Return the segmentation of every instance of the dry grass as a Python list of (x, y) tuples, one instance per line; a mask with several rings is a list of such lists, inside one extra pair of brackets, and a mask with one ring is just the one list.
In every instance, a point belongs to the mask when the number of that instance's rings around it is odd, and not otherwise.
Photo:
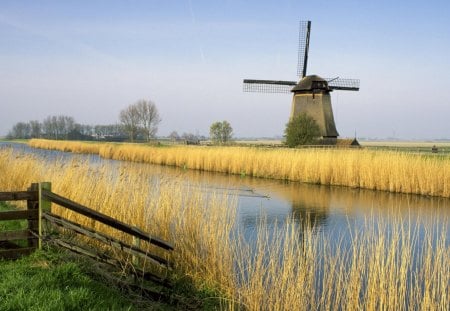
[(193, 169), (303, 182), (327, 185), (335, 185), (403, 193), (410, 193), (433, 196), (450, 197), (450, 157), (435, 157), (391, 151), (384, 151), (324, 149), (303, 149), (297, 150), (280, 148), (272, 149), (237, 147), (178, 146), (168, 147), (156, 147), (134, 144), (98, 144), (78, 142), (65, 142), (42, 140), (31, 140), (29, 144), (33, 147), (39, 148), (91, 153), (97, 148), (99, 156), (112, 159), (148, 163), (162, 165), (169, 165)]
[[(30, 155), (19, 155), (6, 150), (0, 150), (0, 191), (28, 188), (32, 182), (52, 181), (52, 191), (110, 216), (143, 229), (166, 240), (174, 242), (177, 250), (171, 259), (178, 264), (177, 268), (182, 274), (187, 275), (205, 285), (216, 287), (219, 282), (227, 287), (233, 274), (231, 270), (225, 271), (225, 267), (232, 268), (231, 258), (226, 250), (229, 231), (234, 222), (232, 210), (227, 208), (229, 201), (224, 195), (204, 195), (200, 190), (184, 192), (184, 186), (162, 179), (150, 185), (145, 168), (127, 167), (126, 163), (123, 167), (114, 168), (109, 165), (94, 167), (83, 161), (75, 158), (68, 162), (56, 161), (44, 164)], [(85, 225), (123, 238), (131, 243), (131, 238), (99, 223), (57, 206), (53, 206), (54, 212)]]
[[(258, 230), (256, 246), (247, 244), (233, 234), (236, 223), (236, 202), (225, 197), (202, 192), (197, 189), (187, 189), (174, 181), (159, 179), (150, 184), (145, 166), (135, 166), (124, 163), (118, 168), (107, 165), (93, 166), (75, 159), (67, 163), (55, 161), (45, 162), (31, 156), (25, 156), (0, 149), (0, 187), (2, 191), (25, 189), (31, 182), (51, 181), (55, 192), (141, 228), (176, 243), (172, 259), (177, 263), (176, 271), (182, 275), (187, 275), (199, 286), (217, 287), (231, 300), (226, 308), (233, 309), (243, 306), (249, 310), (305, 310), (309, 309), (352, 310), (368, 309), (398, 310), (415, 309), (446, 310), (449, 303), (450, 261), (450, 252), (447, 239), (448, 232), (446, 219), (439, 225), (432, 223), (426, 225), (421, 233), (416, 220), (404, 219), (392, 212), (392, 226), (369, 219), (360, 231), (353, 230), (349, 245), (343, 237), (341, 245), (332, 245), (329, 237), (316, 233), (307, 225), (301, 230), (293, 219), (288, 220), (274, 232), (269, 232), (263, 219)], [(107, 229), (79, 217), (78, 221), (101, 230)], [(73, 219), (77, 216), (58, 208), (57, 212)]]
[(373, 218), (367, 220), (366, 225), (359, 231), (354, 231), (349, 248), (342, 245), (333, 250), (334, 246), (329, 243), (329, 238), (306, 229), (303, 236), (299, 235), (298, 227), (292, 220), (288, 220), (284, 229), (275, 232), (274, 237), (270, 238), (267, 232), (260, 232), (258, 238), (257, 255), (254, 259), (246, 251), (239, 252), (240, 273), (248, 276), (248, 281), (238, 288), (242, 301), (250, 310), (260, 310), (263, 305), (269, 310), (446, 310), (449, 304), (450, 260), (450, 253), (446, 237), (448, 233), (445, 225), (440, 225), (435, 236), (429, 230), (425, 235), (423, 244), (419, 245), (419, 226), (415, 221), (397, 218), (391, 228), (387, 223), (377, 223)]

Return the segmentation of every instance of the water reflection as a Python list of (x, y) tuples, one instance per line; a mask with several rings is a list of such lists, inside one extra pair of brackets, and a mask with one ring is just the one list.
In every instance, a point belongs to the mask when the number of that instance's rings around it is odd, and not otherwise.
[[(66, 160), (76, 158), (87, 159), (94, 165), (101, 165), (106, 164), (116, 166), (118, 174), (129, 167), (133, 166), (139, 168), (148, 178), (149, 182), (154, 182), (162, 180), (175, 180), (190, 188), (199, 188), (207, 192), (225, 193), (238, 196), (238, 217), (240, 230), (247, 236), (253, 235), (255, 229), (263, 218), (268, 227), (280, 226), (286, 218), (291, 217), (302, 227), (309, 226), (317, 231), (328, 232), (342, 231), (354, 226), (361, 226), (367, 218), (381, 219), (389, 224), (394, 215), (413, 219), (417, 219), (421, 222), (447, 222), (450, 217), (450, 199), (401, 194), (342, 187), (313, 185), (231, 175), (191, 170), (186, 170), (181, 168), (107, 160), (94, 155), (77, 155), (56, 151), (32, 149), (23, 144), (15, 144), (9, 143), (7, 147), (18, 151), (32, 153), (40, 157), (44, 160), (59, 158)], [(6, 148), (4, 143), (0, 143), (0, 148)], [(450, 228), (446, 235), (450, 236)]]

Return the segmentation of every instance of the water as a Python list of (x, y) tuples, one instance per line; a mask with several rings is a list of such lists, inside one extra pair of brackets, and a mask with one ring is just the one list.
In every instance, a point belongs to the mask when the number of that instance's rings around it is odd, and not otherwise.
[[(356, 229), (364, 228), (364, 224), (367, 219), (373, 219), (375, 223), (381, 220), (387, 225), (388, 230), (393, 218), (400, 216), (404, 219), (411, 219), (418, 222), (419, 228), (426, 224), (432, 223), (437, 228), (446, 228), (447, 241), (450, 241), (450, 230), (447, 225), (450, 218), (450, 199), (415, 195), (399, 194), (385, 192), (343, 187), (314, 185), (224, 174), (189, 170), (179, 168), (135, 163), (129, 163), (125, 165), (146, 166), (145, 172), (149, 173), (148, 180), (171, 179), (177, 179), (191, 188), (197, 187), (207, 192), (226, 193), (238, 198), (237, 210), (239, 232), (249, 241), (253, 239), (261, 218), (265, 219), (266, 225), (269, 229), (282, 226), (285, 219), (292, 218), (301, 228), (307, 223), (317, 233), (322, 233), (330, 239), (341, 237)], [(81, 155), (62, 152), (28, 148), (25, 144), (0, 143), (0, 148), (12, 147), (19, 152), (23, 152), (35, 154), (45, 160), (54, 160), (58, 158), (69, 160), (74, 158), (87, 159), (94, 166), (106, 163), (116, 165), (118, 169), (125, 162), (103, 159), (96, 155)]]

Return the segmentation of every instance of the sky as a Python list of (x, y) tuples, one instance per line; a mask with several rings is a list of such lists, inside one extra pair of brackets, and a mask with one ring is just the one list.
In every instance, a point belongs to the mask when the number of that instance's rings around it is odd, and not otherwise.
[(282, 135), (290, 114), (292, 94), (244, 93), (242, 89), (242, 79), (296, 80), (299, 20), (312, 20), (308, 73), (322, 76), (360, 79), (360, 92), (335, 91), (331, 94), (336, 125), (341, 137), (416, 139), (450, 139), (450, 2), (446, 1), (228, 1), (126, 1), (44, 1), (0, 0), (0, 136), (5, 135), (18, 121), (41, 120), (50, 115), (69, 115), (82, 124), (117, 124), (120, 111), (140, 99), (152, 100), (156, 105), (162, 118), (157, 135), (167, 135), (173, 131), (208, 135), (210, 124), (216, 121), (228, 120), (233, 127), (235, 137), (273, 137)]

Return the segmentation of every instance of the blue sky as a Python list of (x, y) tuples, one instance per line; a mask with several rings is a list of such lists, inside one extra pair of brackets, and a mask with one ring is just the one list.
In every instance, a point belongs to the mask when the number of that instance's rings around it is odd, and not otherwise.
[(49, 115), (72, 115), (79, 123), (96, 124), (116, 123), (121, 109), (141, 98), (150, 99), (156, 103), (162, 118), (159, 134), (166, 135), (173, 131), (198, 133), (207, 135), (212, 122), (226, 119), (232, 124), (236, 136), (256, 137), (282, 135), (290, 111), (291, 95), (242, 93), (242, 78), (296, 80), (298, 27), (299, 20), (312, 20), (312, 27), (308, 73), (329, 77), (360, 78), (361, 92), (333, 92), (332, 99), (337, 127), (342, 137), (353, 137), (355, 132), (361, 137), (392, 137), (412, 139), (450, 138), (450, 96), (448, 84), (450, 80), (450, 4), (444, 1), (165, 1), (9, 1), (1, 0), (0, 8), (0, 136), (6, 134), (15, 122), (36, 119), (41, 120)]

